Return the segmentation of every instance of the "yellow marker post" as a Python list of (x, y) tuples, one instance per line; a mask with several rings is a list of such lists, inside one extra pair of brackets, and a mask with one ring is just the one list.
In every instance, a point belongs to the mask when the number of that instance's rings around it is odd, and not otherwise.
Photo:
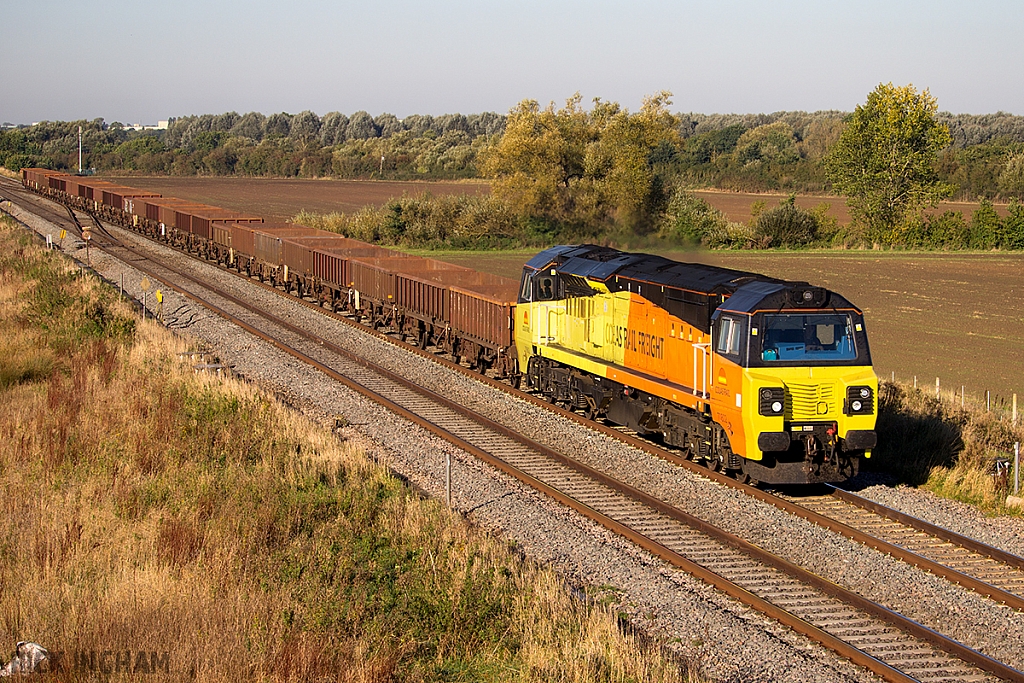
[(163, 295), (161, 290), (157, 289), (155, 293), (156, 298), (157, 302), (157, 315), (158, 319), (162, 321), (162, 313)]

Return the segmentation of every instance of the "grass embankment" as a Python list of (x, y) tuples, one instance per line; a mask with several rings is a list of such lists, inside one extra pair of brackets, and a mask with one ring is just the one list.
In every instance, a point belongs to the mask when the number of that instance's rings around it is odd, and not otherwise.
[(274, 680), (458, 680), (663, 681), (694, 680), (697, 675), (620, 631), (614, 613), (571, 597), (557, 575), (529, 563), (499, 541), (469, 527), (438, 502), (422, 500), (362, 454), (240, 382), (193, 374), (177, 357), (185, 344), (151, 322), (137, 323), (132, 311), (107, 288), (5, 223), (0, 228), (0, 443), (0, 631), (8, 653), (16, 640), (32, 640), (66, 656), (65, 665), (76, 666), (76, 653), (130, 652), (133, 669), (138, 651), (166, 653), (171, 679), (231, 681)]
[(903, 483), (923, 487), (941, 496), (977, 505), (984, 511), (995, 514), (1020, 513), (1019, 509), (1006, 507), (1005, 499), (1012, 482), (1012, 471), (1002, 480), (992, 475), (995, 458), (1011, 459), (1014, 442), (1024, 442), (1024, 425), (1013, 425), (1004, 411), (988, 411), (984, 405), (968, 400), (963, 408), (955, 395), (943, 395), (939, 398), (905, 383), (880, 382), (878, 429), (879, 445), (870, 467), (891, 472)]

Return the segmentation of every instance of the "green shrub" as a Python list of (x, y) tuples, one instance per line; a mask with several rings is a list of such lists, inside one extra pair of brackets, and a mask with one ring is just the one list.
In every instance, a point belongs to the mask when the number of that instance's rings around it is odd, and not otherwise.
[(437, 197), (423, 194), (415, 197), (406, 196), (389, 200), (382, 208), (368, 207), (353, 214), (337, 214), (319, 215), (304, 212), (292, 219), (297, 223), (342, 234), (349, 237), (377, 244), (415, 248), (442, 248), (475, 249), (502, 248), (514, 246), (534, 246), (541, 238), (523, 218), (517, 215), (508, 204), (492, 196), (475, 197), (463, 195), (448, 195)]
[(1000, 240), (1001, 223), (997, 213), (989, 200), (982, 198), (979, 208), (973, 212), (970, 226), (968, 246), (971, 248), (988, 250), (996, 247)]
[(795, 206), (795, 195), (781, 201), (779, 206), (760, 213), (755, 221), (755, 238), (761, 247), (795, 248), (805, 246), (818, 238), (819, 224), (817, 216), (813, 213)]
[(678, 189), (671, 198), (659, 234), (665, 239), (685, 245), (707, 244), (708, 236), (724, 234), (727, 230), (729, 222), (721, 211), (712, 207), (704, 200), (682, 189)]
[(961, 249), (967, 246), (969, 239), (969, 229), (962, 212), (947, 210), (941, 214), (928, 216), (925, 220), (924, 227), (923, 246), (952, 249)]
[(1016, 202), (1012, 202), (1009, 207), (1009, 214), (1003, 221), (1002, 245), (1006, 248), (1019, 250), (1024, 248), (1024, 205)]

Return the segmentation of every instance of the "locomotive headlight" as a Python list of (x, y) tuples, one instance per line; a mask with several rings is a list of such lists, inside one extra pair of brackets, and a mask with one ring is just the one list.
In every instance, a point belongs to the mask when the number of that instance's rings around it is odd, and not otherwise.
[(859, 386), (847, 387), (845, 408), (844, 412), (848, 415), (869, 415), (873, 413), (873, 391), (871, 387)]
[(759, 404), (759, 414), (763, 416), (782, 416), (784, 409), (784, 399), (785, 393), (783, 387), (765, 387), (758, 390)]

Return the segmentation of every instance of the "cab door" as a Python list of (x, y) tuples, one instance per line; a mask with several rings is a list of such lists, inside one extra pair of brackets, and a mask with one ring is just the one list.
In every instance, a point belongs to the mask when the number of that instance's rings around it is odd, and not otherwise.
[(731, 435), (740, 421), (743, 400), (742, 393), (743, 369), (747, 339), (748, 318), (744, 316), (726, 314), (715, 320), (713, 328), (713, 348), (711, 376), (713, 383), (711, 391), (711, 400), (718, 404), (719, 413), (715, 417)]

